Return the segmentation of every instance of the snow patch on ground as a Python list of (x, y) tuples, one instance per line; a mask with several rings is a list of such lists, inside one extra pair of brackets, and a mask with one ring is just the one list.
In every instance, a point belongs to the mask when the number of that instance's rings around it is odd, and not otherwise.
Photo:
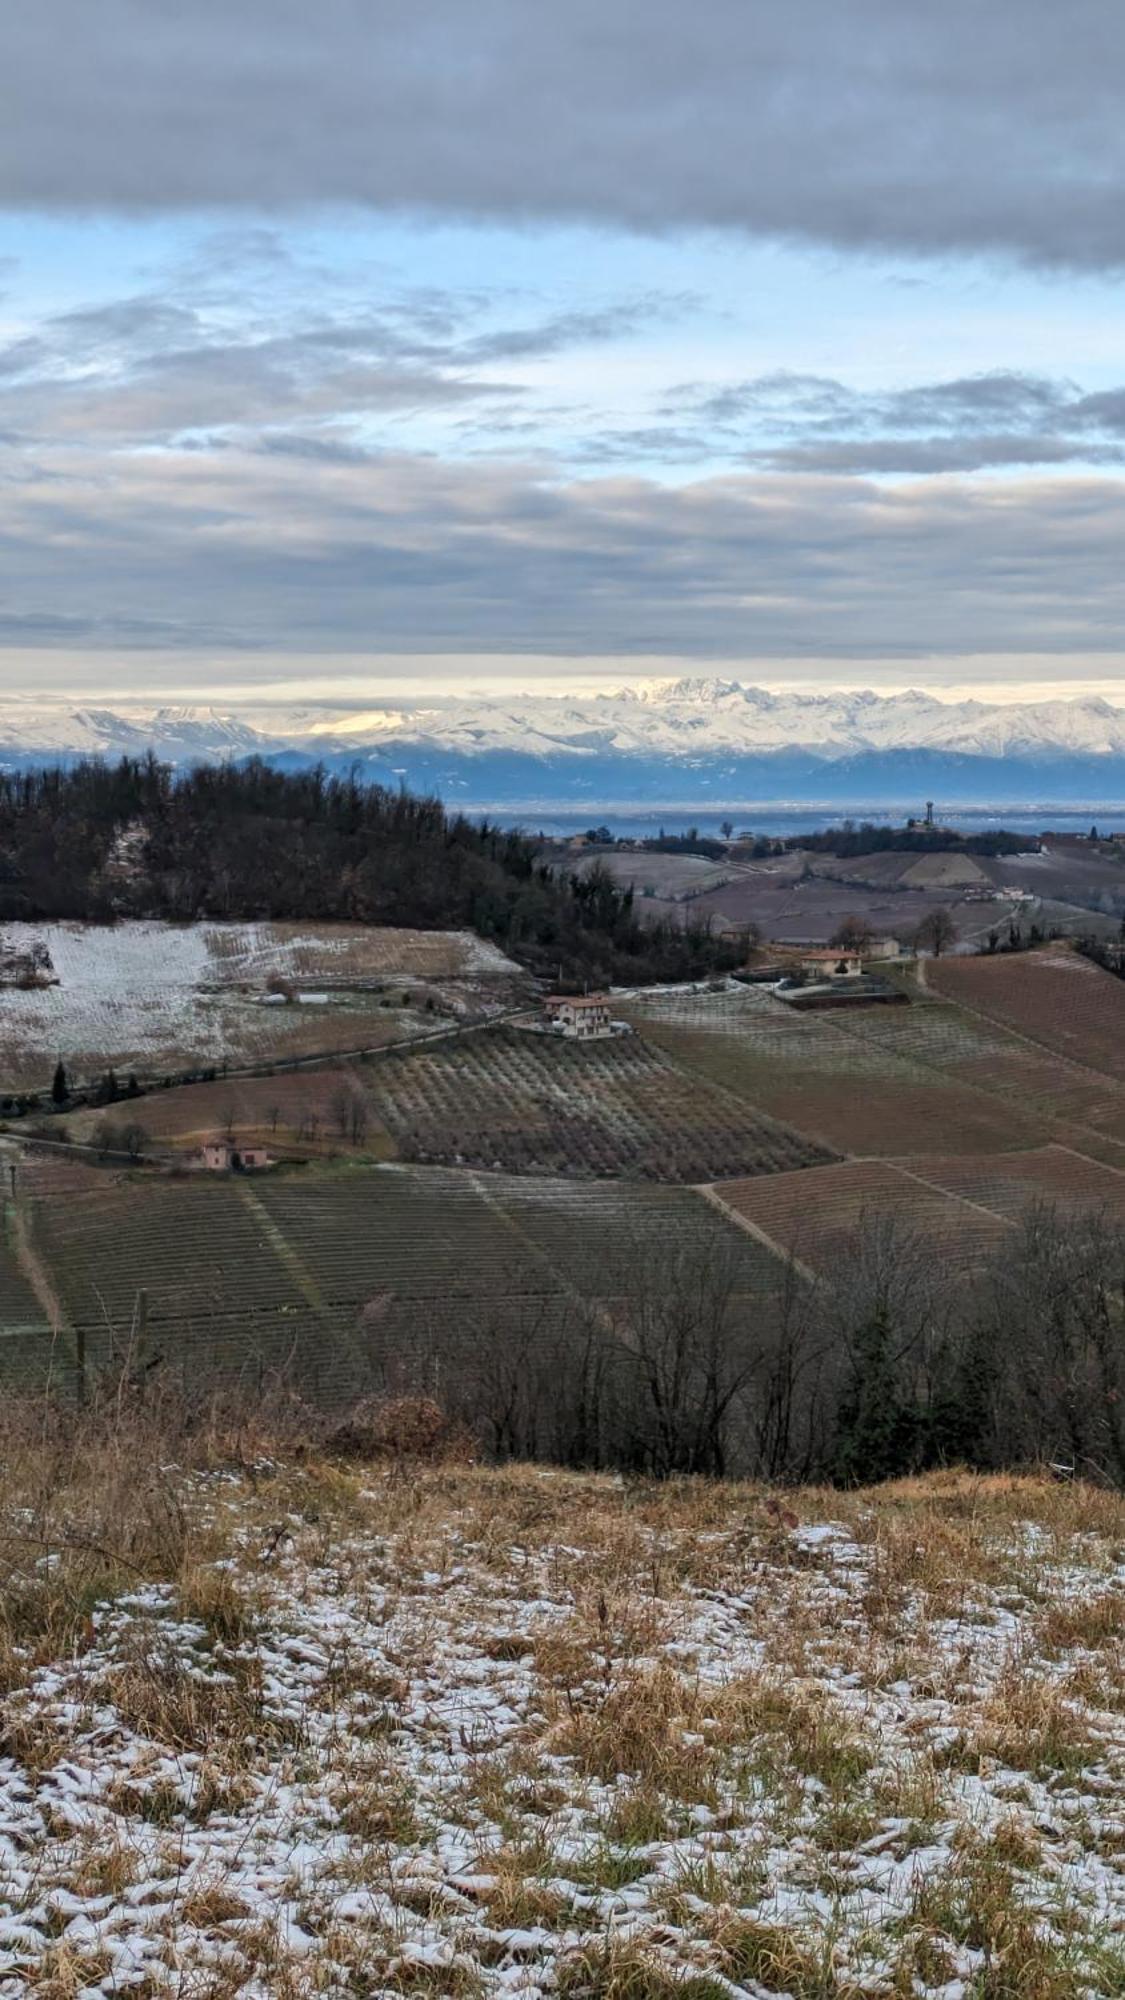
[[(992, 1588), (967, 1577), (954, 1615), (935, 1618), (915, 1586), (903, 1587), (900, 1655), (873, 1652), (864, 1606), (887, 1587), (887, 1552), (831, 1518), (764, 1541), (743, 1529), (679, 1534), (668, 1524), (636, 1536), (636, 1576), (600, 1590), (588, 1659), (574, 1659), (563, 1700), (539, 1653), (565, 1663), (592, 1570), (604, 1580), (604, 1546), (535, 1537), (536, 1485), (528, 1481), (525, 1535), (451, 1507), (439, 1534), (385, 1526), (386, 1487), (373, 1479), (366, 1523), (322, 1521), (312, 1505), (289, 1512), (270, 1530), (249, 1518), (226, 1571), (246, 1593), (248, 1629), (225, 1640), (186, 1609), (173, 1585), (146, 1585), (95, 1609), (81, 1653), (28, 1668), (27, 1689), (8, 1697), (0, 1802), (0, 1996), (14, 2000), (69, 1954), (74, 1995), (291, 1993), (549, 1995), (577, 1952), (641, 1942), (676, 1980), (707, 1972), (718, 1991), (757, 2000), (788, 1987), (723, 1971), (716, 1939), (733, 1917), (828, 1946), (847, 1991), (886, 1994), (925, 1887), (937, 1885), (973, 1842), (1004, 1841), (1021, 1856), (1018, 1891), (1065, 1960), (1077, 1923), (1108, 1947), (1125, 1933), (1120, 1807), (1125, 1734), (1121, 1713), (1085, 1706), (1088, 1753), (1062, 1770), (957, 1756), (958, 1744), (1026, 1651), (1040, 1607), (1125, 1588), (1125, 1565), (1080, 1536), (1063, 1552), (1031, 1524), (1014, 1524), (1003, 1549), (1012, 1579)], [(649, 1800), (650, 1826), (612, 1832), (636, 1792), (624, 1743), (620, 1776), (583, 1769), (568, 1742), (568, 1718), (592, 1716), (633, 1678), (677, 1672), (698, 1722), (666, 1721), (669, 1745), (705, 1744), (725, 1694), (772, 1659), (778, 1692), (861, 1742), (871, 1765), (841, 1786), (799, 1756), (773, 1776), (755, 1725), (693, 1798), (690, 1785)], [(988, 1961), (969, 1927), (940, 1941), (948, 1976), (892, 1990), (968, 1998)], [(776, 1651), (797, 1626), (806, 1633), (804, 1657), (780, 1673)], [(216, 1517), (242, 1501), (229, 1476), (210, 1491)]]

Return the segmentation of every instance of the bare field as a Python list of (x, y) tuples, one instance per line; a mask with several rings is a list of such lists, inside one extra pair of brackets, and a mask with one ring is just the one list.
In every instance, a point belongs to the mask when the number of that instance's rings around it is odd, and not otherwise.
[(1125, 1082), (1125, 983), (1066, 948), (1052, 947), (1016, 955), (939, 961), (927, 966), (927, 983), (944, 996), (1046, 1047), (1056, 1058), (1059, 1054), (1115, 1080)]
[(672, 903), (691, 899), (726, 882), (733, 875), (732, 863), (713, 862), (702, 856), (628, 851), (608, 851), (581, 859), (575, 872), (585, 874), (595, 867), (605, 869), (623, 889), (633, 887), (638, 905), (648, 896)]
[(390, 1130), (404, 1158), (517, 1172), (631, 1177), (672, 1182), (701, 1182), (733, 1173), (773, 1172), (823, 1159), (830, 1149), (795, 1133), (761, 1110), (680, 1070), (661, 1051), (635, 1035), (584, 1045), (503, 1027), (460, 1042), (412, 1052), (370, 1070), (372, 1097), (377, 1117)]
[(809, 1170), (806, 1174), (777, 1176), (760, 1186), (751, 1180), (722, 1184), (713, 1191), (727, 1209), (762, 1232), (783, 1255), (791, 1255), (820, 1276), (830, 1276), (864, 1224), (891, 1218), (912, 1238), (917, 1239), (961, 1276), (984, 1264), (1007, 1233), (1008, 1224), (999, 1216), (984, 1212), (952, 1192), (925, 1183), (908, 1169), (885, 1162), (854, 1160)]
[[(950, 886), (898, 886), (894, 871), (877, 874), (873, 883), (831, 874), (818, 856), (807, 877), (772, 871), (766, 864), (739, 872), (724, 886), (702, 894), (687, 906), (688, 920), (697, 921), (711, 917), (736, 926), (756, 924), (764, 937), (778, 941), (826, 942), (846, 916), (862, 917), (875, 933), (908, 940), (926, 915), (937, 907), (951, 907), (963, 940), (984, 936), (992, 926), (1005, 924), (1014, 905), (998, 890), (994, 901), (964, 904)], [(875, 861), (918, 861), (918, 856), (876, 856)], [(836, 862), (833, 867), (842, 871), (852, 868), (852, 863)], [(853, 865), (862, 875), (862, 858)]]
[(728, 1210), (761, 1231), (783, 1255), (792, 1255), (819, 1275), (830, 1276), (861, 1225), (890, 1217), (909, 1237), (921, 1240), (950, 1270), (965, 1276), (978, 1267), (1031, 1208), (1038, 1205), (1076, 1214), (1100, 1213), (1116, 1224), (1125, 1224), (1125, 1173), (1062, 1146), (1052, 1145), (990, 1157), (913, 1155), (895, 1160), (851, 1161), (769, 1179), (721, 1184), (711, 1191)]
[(153, 1091), (134, 1102), (78, 1112), (58, 1121), (60, 1134), (88, 1144), (104, 1120), (126, 1119), (142, 1128), (155, 1145), (189, 1149), (205, 1139), (226, 1135), (245, 1144), (260, 1143), (281, 1153), (316, 1154), (338, 1152), (389, 1157), (395, 1152), (392, 1139), (375, 1115), (368, 1076), (359, 1062), (341, 1061), (324, 1066), (249, 1078), (235, 1077)]
[[(519, 984), (518, 968), (471, 932), (430, 933), (345, 925), (128, 923), (111, 926), (5, 924), (3, 938), (17, 949), (45, 945), (57, 983), (39, 988), (0, 987), (0, 1090), (44, 1089), (60, 1056), (78, 1081), (95, 1078), (108, 1068), (149, 1075), (373, 1046), (434, 1025), (427, 998), (439, 1017), (468, 1018), (504, 1009)], [(401, 1007), (404, 992), (413, 1004)]]
[(938, 1152), (994, 1152), (1038, 1143), (1050, 1135), (1030, 1104), (1025, 1108), (994, 1097), (950, 1075), (938, 1074), (882, 1043), (887, 1023), (907, 1018), (908, 1009), (866, 1009), (854, 1015), (799, 1014), (768, 995), (751, 989), (739, 994), (686, 996), (632, 1003), (625, 1010), (647, 1040), (666, 1050), (676, 1063), (815, 1138), (838, 1153), (881, 1156), (932, 1149)]
[(151, 1999), (411, 1995), (420, 2000), (1039, 2000), (1107, 2000), (1125, 1990), (1125, 1883), (1119, 1803), (1125, 1771), (1120, 1659), (1125, 1507), (1120, 1496), (1041, 1480), (942, 1474), (856, 1494), (796, 1491), (782, 1525), (762, 1488), (716, 1482), (647, 1483), (517, 1467), (496, 1471), (407, 1460), (348, 1468), (259, 1425), (256, 1462), (141, 1432), (73, 1452), (45, 1487), (40, 1456), (4, 1447), (0, 1509), (55, 1558), (49, 1572), (18, 1555), (3, 1575), (5, 1757), (0, 1765), (0, 1895), (6, 1907), (0, 1994), (90, 2000), (137, 1991)]

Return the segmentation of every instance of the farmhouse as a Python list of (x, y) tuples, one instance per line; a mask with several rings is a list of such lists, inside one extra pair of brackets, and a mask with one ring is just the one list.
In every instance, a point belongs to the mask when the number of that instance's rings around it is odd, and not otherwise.
[(199, 1166), (205, 1170), (215, 1172), (234, 1172), (258, 1170), (271, 1164), (270, 1156), (264, 1148), (238, 1145), (224, 1138), (203, 1143), (196, 1157)]
[(803, 951), (799, 962), (803, 970), (814, 977), (859, 977), (863, 970), (862, 955), (857, 951), (838, 947)]
[(903, 955), (903, 949), (899, 939), (888, 936), (870, 938), (863, 947), (863, 957), (869, 961), (881, 962), (897, 959)]
[(545, 1003), (545, 1011), (554, 1032), (573, 1039), (591, 1039), (610, 1035), (612, 1031), (609, 996), (603, 992), (577, 996), (549, 996)]

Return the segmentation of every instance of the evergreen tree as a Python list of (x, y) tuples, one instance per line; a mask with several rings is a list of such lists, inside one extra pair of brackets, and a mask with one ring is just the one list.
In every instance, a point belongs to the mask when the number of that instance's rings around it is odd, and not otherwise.
[(51, 1094), (53, 1103), (57, 1106), (65, 1104), (69, 1098), (69, 1088), (66, 1070), (61, 1058), (57, 1063), (52, 1080)]
[(839, 1406), (833, 1473), (840, 1483), (851, 1486), (871, 1484), (903, 1474), (913, 1468), (917, 1436), (917, 1413), (902, 1396), (892, 1351), (893, 1334), (885, 1308), (879, 1307), (859, 1330), (853, 1343), (849, 1374)]

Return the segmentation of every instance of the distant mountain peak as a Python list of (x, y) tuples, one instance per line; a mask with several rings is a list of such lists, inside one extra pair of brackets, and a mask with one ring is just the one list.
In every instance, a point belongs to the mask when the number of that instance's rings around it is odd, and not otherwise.
[(770, 690), (721, 676), (699, 674), (638, 683), (612, 692), (448, 697), (406, 704), (375, 699), (352, 711), (312, 702), (286, 709), (181, 704), (104, 706), (19, 697), (0, 702), (0, 763), (41, 762), (77, 756), (154, 753), (179, 766), (258, 754), (297, 766), (323, 760), (336, 770), (357, 764), (368, 775), (495, 803), (502, 797), (530, 797), (528, 772), (544, 774), (531, 788), (538, 799), (582, 787), (591, 802), (625, 797), (636, 784), (669, 800), (718, 795), (718, 787), (741, 786), (743, 797), (815, 797), (843, 790), (849, 772), (899, 772), (897, 797), (942, 796), (942, 772), (962, 790), (973, 767), (984, 773), (982, 800), (999, 772), (1027, 770), (1032, 798), (1051, 798), (1051, 769), (1066, 767), (1071, 785), (1103, 801), (1125, 796), (1125, 709), (1097, 696), (1016, 704), (942, 700), (917, 688), (887, 695), (869, 689), (833, 691)]

